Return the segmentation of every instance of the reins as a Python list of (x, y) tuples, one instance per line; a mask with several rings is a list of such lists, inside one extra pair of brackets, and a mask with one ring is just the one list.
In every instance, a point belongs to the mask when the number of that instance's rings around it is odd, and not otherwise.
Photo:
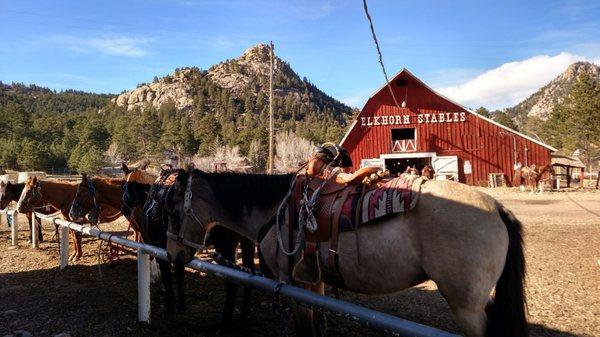
[[(183, 209), (185, 216), (189, 217), (193, 219), (199, 224), (202, 229), (204, 229), (204, 225), (202, 221), (198, 218), (193, 210), (192, 205), (192, 200), (193, 196), (192, 191), (193, 174), (190, 174), (187, 184), (184, 196), (184, 209)], [(195, 249), (200, 250), (205, 248), (204, 246), (188, 240), (184, 238), (185, 231), (187, 222), (181, 221), (181, 226), (177, 235), (168, 230), (167, 231), (167, 237), (180, 243), (184, 245)]]

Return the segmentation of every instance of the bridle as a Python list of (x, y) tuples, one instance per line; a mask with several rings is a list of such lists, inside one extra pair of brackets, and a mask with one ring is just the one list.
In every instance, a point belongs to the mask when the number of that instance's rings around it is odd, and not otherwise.
[[(35, 186), (31, 189), (31, 195), (26, 198), (25, 200), (25, 204), (28, 208), (24, 211), (34, 211), (37, 207), (33, 204), (31, 203), (35, 200), (42, 202), (43, 201), (43, 197), (41, 191), (41, 181), (37, 181)], [(42, 206), (38, 208), (43, 208), (47, 206)], [(16, 206), (19, 207), (19, 205)]]
[(129, 181), (126, 181), (123, 185), (123, 192), (122, 196), (121, 201), (123, 205), (123, 209), (127, 209), (127, 211), (131, 214), (140, 203), (140, 201), (138, 197), (133, 198), (132, 195), (130, 188)]
[[(204, 231), (205, 227), (203, 223), (196, 215), (192, 207), (192, 188), (193, 174), (190, 174), (188, 180), (184, 196), (184, 204), (183, 209), (185, 217), (190, 217), (196, 221)], [(181, 221), (179, 232), (175, 234), (168, 230), (167, 231), (167, 238), (171, 239), (184, 245), (198, 250), (206, 248), (204, 246), (188, 240), (184, 238), (186, 227), (186, 222)]]
[[(97, 218), (100, 213), (100, 206), (98, 205), (95, 185), (92, 179), (88, 179), (87, 182), (88, 192), (92, 197), (93, 203), (93, 207), (88, 213), (88, 220), (93, 223), (96, 223)], [(73, 201), (72, 206), (73, 213), (77, 212), (79, 216), (83, 216), (83, 211), (82, 207), (81, 202), (78, 198), (80, 194), (81, 185), (79, 185), (75, 197)]]

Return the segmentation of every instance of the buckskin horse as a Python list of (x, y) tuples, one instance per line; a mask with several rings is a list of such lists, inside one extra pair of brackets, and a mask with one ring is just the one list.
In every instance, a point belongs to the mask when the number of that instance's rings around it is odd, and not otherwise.
[[(353, 231), (339, 232), (335, 253), (337, 269), (345, 289), (364, 294), (382, 294), (391, 293), (414, 286), (427, 280), (433, 280), (448, 303), (457, 322), (466, 336), (473, 337), (492, 336), (527, 336), (524, 287), (525, 263), (520, 223), (513, 214), (493, 198), (469, 186), (451, 181), (428, 180), (423, 183), (418, 201), (411, 211), (393, 215), (359, 226)], [(264, 226), (276, 214), (294, 179), (295, 175), (261, 175), (226, 173), (209, 173), (196, 170), (189, 174), (181, 170), (168, 198), (170, 238), (166, 247), (170, 258), (184, 263), (192, 259), (196, 249), (187, 246), (185, 242), (200, 242), (205, 232), (217, 223), (259, 242), (268, 264), (281, 281), (291, 282), (292, 263), (284, 252), (295, 250), (290, 239), (296, 238), (297, 247), (304, 247), (302, 231), (295, 227), (290, 232), (289, 224)], [(307, 308), (297, 307), (295, 315), (298, 331), (302, 335), (324, 334), (324, 318)], [(318, 247), (320, 266), (328, 266), (330, 242), (322, 242)], [(324, 293), (323, 283), (311, 285), (311, 289)], [(296, 253), (294, 263), (301, 257)], [(495, 287), (494, 296), (490, 296)]]
[[(166, 249), (167, 231), (167, 225), (162, 217), (157, 222), (147, 218), (151, 212), (152, 202), (148, 202), (148, 197), (158, 197), (156, 191), (160, 186), (153, 186), (157, 181), (157, 177), (142, 169), (130, 169), (123, 163), (122, 168), (125, 175), (125, 182), (123, 186), (122, 203), (121, 212), (127, 216), (132, 214), (141, 225), (142, 239), (146, 242)], [(254, 263), (255, 243), (230, 230), (217, 225), (205, 239), (204, 244), (214, 246), (216, 252), (228, 261), (235, 261), (237, 246), (241, 247), (243, 265), (250, 269), (254, 269)], [(174, 311), (175, 295), (173, 289), (170, 262), (157, 259), (161, 272), (161, 276), (165, 293), (166, 305), (166, 313)], [(226, 282), (226, 298), (222, 316), (222, 327), (229, 327), (232, 321), (238, 285), (232, 282)], [(179, 311), (183, 311), (185, 307), (184, 274), (183, 264), (175, 264), (175, 277), (178, 295), (177, 306)], [(250, 314), (250, 301), (251, 291), (249, 287), (244, 288), (242, 309), (239, 317), (243, 323)], [(169, 166), (165, 166), (160, 176), (170, 175), (178, 171)]]
[[(14, 184), (9, 182), (0, 181), (0, 210), (6, 208), (12, 201), (17, 202), (23, 190), (25, 183), (18, 183)], [(57, 210), (49, 205), (40, 204), (34, 206), (35, 211), (45, 214), (51, 214), (57, 212)], [(32, 240), (32, 212), (27, 212), (26, 215), (28, 221), (30, 233), (30, 240)], [(43, 243), (43, 234), (41, 224), (37, 222), (37, 227), (38, 241)]]
[[(77, 183), (46, 180), (42, 181), (37, 179), (37, 177), (33, 177), (28, 179), (23, 189), (17, 204), (17, 211), (20, 213), (29, 213), (35, 210), (38, 205), (48, 204), (59, 211), (66, 220), (71, 220), (69, 213), (71, 206), (71, 202), (76, 194), (78, 185)], [(81, 244), (81, 234), (71, 230), (70, 233), (71, 240), (74, 250), (68, 260), (74, 261), (79, 260), (83, 254)], [(107, 208), (105, 211), (109, 214), (113, 214), (118, 213), (118, 210)]]

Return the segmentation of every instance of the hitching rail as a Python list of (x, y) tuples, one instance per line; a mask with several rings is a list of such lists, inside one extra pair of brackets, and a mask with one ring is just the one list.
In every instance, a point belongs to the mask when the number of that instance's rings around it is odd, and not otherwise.
[[(339, 314), (348, 319), (362, 324), (374, 330), (398, 336), (415, 337), (455, 337), (459, 336), (450, 333), (373, 310), (351, 303), (318, 294), (289, 285), (281, 285), (276, 281), (234, 269), (198, 259), (194, 259), (187, 265), (194, 270), (213, 273), (219, 276), (270, 294), (276, 294), (278, 287), (280, 295), (319, 309)], [(166, 260), (167, 254), (165, 250), (157, 247), (133, 241), (90, 227), (84, 226), (55, 217), (34, 213), (36, 217), (53, 223), (60, 226), (61, 255), (60, 269), (67, 267), (68, 233), (68, 228), (81, 233), (137, 250), (138, 284), (138, 321), (143, 322), (150, 322), (150, 288), (149, 255)]]
[[(19, 214), (16, 210), (10, 209), (5, 209), (0, 211), (0, 224), (1, 222), (2, 215), (5, 215), (7, 223), (11, 220), (11, 248), (18, 248), (18, 234)], [(36, 238), (36, 245), (37, 243), (37, 236)], [(36, 248), (37, 246), (32, 247)]]

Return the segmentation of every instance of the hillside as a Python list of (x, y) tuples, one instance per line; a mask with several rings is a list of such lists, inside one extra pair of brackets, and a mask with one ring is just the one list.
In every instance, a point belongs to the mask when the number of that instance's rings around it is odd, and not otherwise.
[[(243, 113), (252, 112), (259, 113), (268, 106), (267, 96), (269, 91), (269, 47), (263, 43), (246, 50), (239, 58), (225, 61), (211, 67), (206, 71), (195, 68), (177, 69), (173, 74), (160, 78), (155, 78), (154, 83), (142, 84), (135, 89), (123, 93), (113, 100), (118, 106), (125, 107), (129, 110), (151, 106), (157, 108), (171, 99), (180, 111), (222, 113), (224, 95), (232, 99), (236, 109)], [(282, 120), (301, 120), (311, 113), (325, 114), (343, 124), (346, 118), (352, 114), (351, 108), (325, 94), (306, 79), (301, 79), (287, 63), (275, 56), (274, 91), (275, 95), (276, 115)]]
[(600, 67), (588, 62), (577, 62), (570, 65), (564, 72), (549, 83), (520, 103), (506, 111), (515, 121), (520, 126), (525, 125), (528, 118), (533, 117), (546, 121), (550, 116), (554, 107), (563, 101), (572, 88), (577, 78), (583, 73), (587, 74), (593, 79), (600, 80)]
[[(227, 60), (204, 70), (194, 67), (177, 69), (171, 74), (140, 85), (135, 89), (116, 95), (93, 94), (70, 90), (59, 92), (33, 85), (11, 84), (0, 84), (0, 164), (8, 168), (52, 170), (72, 169), (81, 172), (97, 172), (100, 167), (126, 160), (150, 158), (160, 163), (173, 156), (181, 157), (206, 156), (225, 146), (248, 158), (256, 169), (264, 168), (268, 150), (269, 82), (269, 49), (264, 43), (249, 49), (237, 59)], [(305, 78), (301, 79), (285, 61), (275, 58), (275, 66), (273, 102), (276, 132), (290, 131), (303, 138), (316, 143), (340, 140), (353, 110), (322, 92)]]

